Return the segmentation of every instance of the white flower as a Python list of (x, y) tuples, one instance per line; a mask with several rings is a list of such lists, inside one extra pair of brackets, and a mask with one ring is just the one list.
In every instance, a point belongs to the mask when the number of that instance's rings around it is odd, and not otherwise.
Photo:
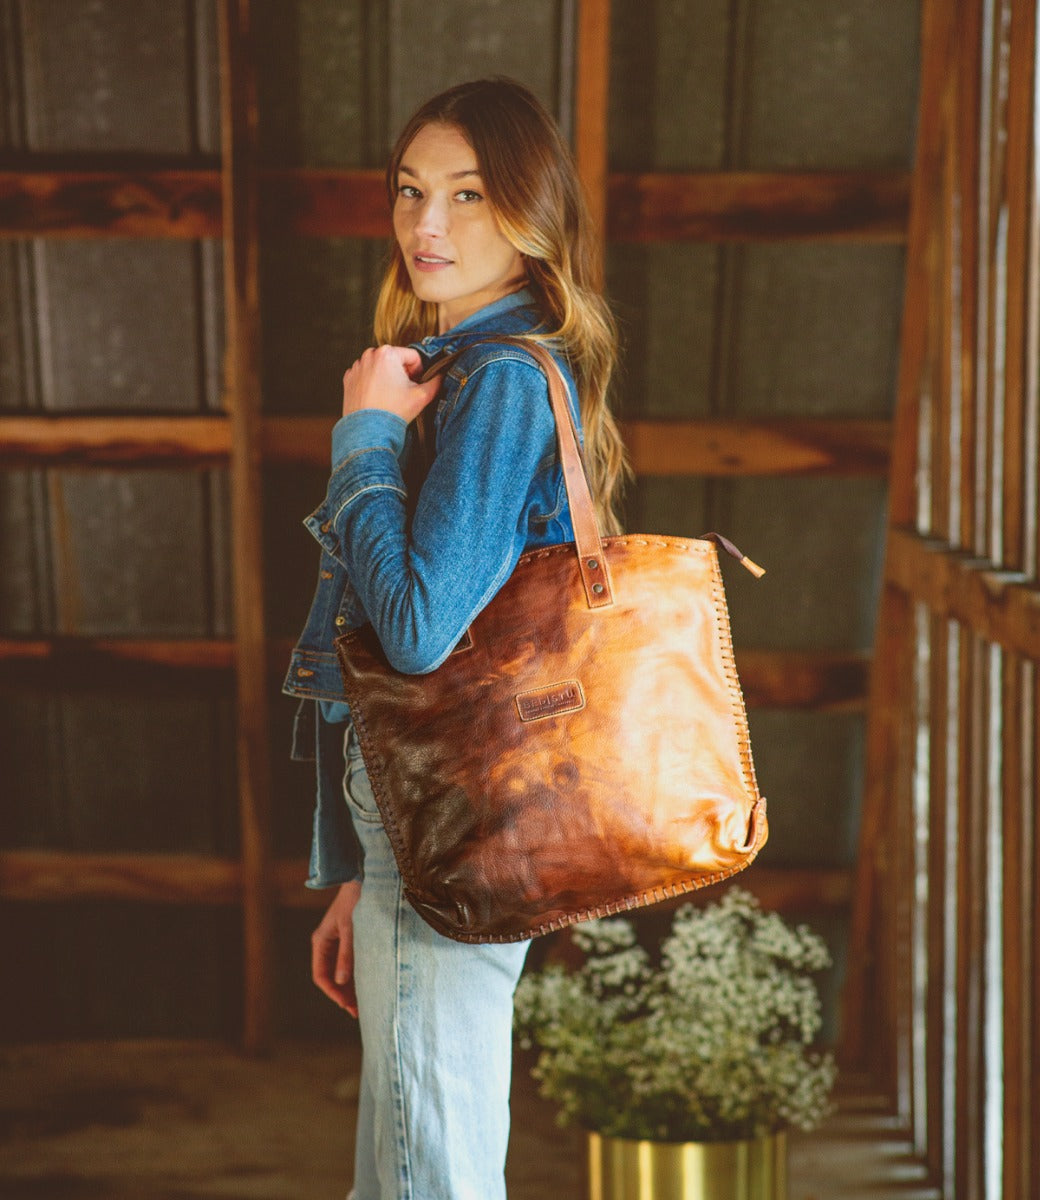
[(522, 1045), (541, 1048), (535, 1072), (544, 1094), (561, 1104), (560, 1119), (619, 1136), (684, 1140), (739, 1137), (787, 1126), (811, 1128), (826, 1114), (835, 1072), (832, 1057), (807, 1050), (820, 1027), (820, 1000), (810, 974), (830, 963), (823, 940), (804, 926), (788, 927), (777, 914), (762, 913), (753, 896), (735, 887), (704, 909), (689, 903), (677, 909), (656, 970), (629, 921), (617, 918), (590, 922), (574, 931), (574, 940), (586, 956), (582, 969), (569, 973), (556, 965), (522, 979), (516, 995), (516, 1024)]

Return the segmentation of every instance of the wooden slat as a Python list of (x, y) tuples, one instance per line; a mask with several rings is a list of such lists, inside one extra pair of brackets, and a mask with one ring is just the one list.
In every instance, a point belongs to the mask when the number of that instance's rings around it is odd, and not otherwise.
[[(240, 903), (242, 890), (242, 866), (234, 859), (189, 855), (76, 853), (51, 850), (10, 850), (0, 852), (0, 899), (42, 902), (66, 902), (73, 899), (101, 898), (171, 904), (223, 905)], [(851, 872), (844, 868), (767, 868), (757, 864), (740, 876), (740, 884), (757, 896), (766, 907), (799, 912), (844, 908), (851, 895)], [(329, 891), (304, 888), (308, 865), (303, 858), (273, 861), (274, 893), (282, 907), (319, 908), (328, 903)]]
[(244, 1045), (256, 1053), (271, 1041), (273, 1018), (273, 932), (271, 879), (271, 783), (267, 689), (261, 482), (261, 346), (259, 286), (258, 113), (254, 42), (249, 0), (220, 0), (219, 13), (221, 60), (222, 193), (224, 218), (225, 362), (231, 429), (231, 561), (236, 654), (236, 732), (242, 854), (244, 957)]
[[(695, 475), (722, 477), (749, 475), (883, 475), (887, 469), (892, 428), (888, 421), (836, 418), (730, 419), (627, 421), (620, 423), (636, 473), (650, 476)], [(202, 464), (227, 459), (231, 443), (230, 423), (225, 417), (50, 416), (0, 416), (0, 466), (146, 465), (181, 462)], [(333, 417), (264, 417), (259, 424), (259, 446), (266, 461), (327, 466)]]
[(0, 417), (0, 465), (12, 467), (115, 465), (138, 467), (180, 463), (197, 465), (228, 460), (231, 443), (230, 421), (224, 416), (146, 416), (124, 415), (90, 416), (42, 414)]
[(157, 238), (212, 238), (221, 236), (220, 172), (210, 169), (77, 169), (70, 164), (68, 170), (0, 170), (0, 237), (27, 236), (79, 238), (121, 236)]
[[(235, 665), (235, 645), (227, 639), (158, 641), (138, 639), (97, 639), (60, 636), (49, 639), (0, 639), (0, 686), (26, 687), (51, 682), (112, 686), (128, 678), (131, 683), (152, 680), (157, 687), (169, 687), (169, 673), (228, 671)], [(749, 707), (841, 712), (859, 711), (864, 706), (870, 659), (864, 654), (826, 652), (747, 649), (737, 651), (736, 660), (745, 700)], [(282, 638), (268, 641), (266, 657), (268, 676), (280, 676), (287, 664), (292, 644)]]
[(760, 475), (884, 475), (888, 467), (891, 426), (888, 421), (832, 418), (777, 418), (773, 419), (714, 419), (671, 421), (622, 421), (621, 427), (636, 473), (653, 476), (694, 475), (717, 477)]
[(810, 651), (803, 652), (745, 649), (736, 650), (736, 664), (745, 700), (749, 708), (801, 709), (824, 712), (858, 712), (865, 707), (869, 673), (869, 655), (862, 654)]
[(575, 113), (575, 160), (579, 176), (584, 187), (593, 224), (602, 237), (607, 229), (607, 180), (608, 146), (607, 124), (610, 62), (610, 0), (578, 0), (578, 11)]
[[(593, 128), (591, 116), (579, 107), (580, 167), (593, 206), (612, 241), (643, 243), (683, 241), (838, 240), (896, 243), (906, 240), (909, 176), (906, 172), (766, 172), (606, 173), (604, 133)], [(0, 237), (78, 237), (214, 238), (222, 235), (219, 172), (204, 167), (93, 169), (71, 162), (63, 169), (0, 169)], [(269, 168), (258, 173), (261, 190), (260, 226), (267, 234), (381, 239), (391, 236), (391, 227), (382, 171), (326, 168)]]
[(890, 531), (885, 571), (887, 581), (926, 605), (935, 614), (964, 623), (987, 640), (1028, 658), (1040, 659), (1040, 588), (1016, 573), (1002, 571), (991, 564), (959, 554), (945, 543), (931, 540), (911, 531), (895, 529)]
[(849, 172), (724, 172), (613, 174), (609, 182), (608, 237), (618, 242), (745, 241), (802, 239), (867, 241), (897, 243), (905, 241), (909, 205), (910, 175), (906, 172)]

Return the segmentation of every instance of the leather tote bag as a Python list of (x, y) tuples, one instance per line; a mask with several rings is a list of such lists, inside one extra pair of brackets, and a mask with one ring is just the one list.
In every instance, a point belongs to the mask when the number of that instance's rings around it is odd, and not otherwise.
[(576, 541), (528, 551), (443, 664), (429, 675), (403, 675), (389, 666), (370, 625), (336, 639), (344, 686), (375, 796), (411, 904), (436, 931), (462, 942), (508, 942), (546, 933), (578, 921), (651, 904), (727, 878), (750, 864), (767, 838), (766, 805), (757, 788), (716, 546), (718, 535), (695, 539), (649, 535), (600, 536), (561, 373), (543, 346), (526, 339), (495, 338), (496, 343), (514, 340), (534, 356), (547, 376)]

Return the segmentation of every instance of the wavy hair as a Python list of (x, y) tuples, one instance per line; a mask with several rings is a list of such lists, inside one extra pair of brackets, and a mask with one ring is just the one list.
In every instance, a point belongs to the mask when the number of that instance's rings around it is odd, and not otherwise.
[[(398, 137), (385, 171), (390, 208), (397, 198), (399, 164), (415, 135), (429, 123), (456, 126), (476, 153), (487, 201), (503, 235), (523, 256), (528, 282), (548, 323), (537, 339), (557, 341), (565, 351), (575, 376), (583, 425), (586, 472), (604, 534), (621, 530), (615, 508), (620, 488), (628, 471), (622, 440), (608, 403), (608, 391), (617, 356), (617, 330), (603, 293), (600, 249), (571, 154), (552, 118), (528, 88), (508, 78), (488, 78), (460, 84), (430, 99), (415, 112)], [(402, 344), (437, 332), (437, 305), (419, 300), (412, 289), (402, 254), (395, 240), (376, 304), (375, 332), (378, 342)]]

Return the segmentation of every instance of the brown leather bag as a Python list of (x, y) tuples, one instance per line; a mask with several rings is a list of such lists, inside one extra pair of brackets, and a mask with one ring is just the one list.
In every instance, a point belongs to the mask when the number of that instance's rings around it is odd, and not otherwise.
[(516, 341), (535, 357), (547, 375), (576, 542), (528, 551), (446, 661), (430, 675), (405, 675), (389, 667), (370, 625), (336, 639), (345, 689), (378, 805), (412, 906), (436, 931), (463, 942), (506, 942), (543, 934), (571, 923), (649, 904), (724, 879), (750, 864), (767, 837), (766, 805), (757, 788), (715, 541), (646, 535), (600, 537), (560, 370), (545, 349), (531, 340), (496, 338), (495, 342)]

